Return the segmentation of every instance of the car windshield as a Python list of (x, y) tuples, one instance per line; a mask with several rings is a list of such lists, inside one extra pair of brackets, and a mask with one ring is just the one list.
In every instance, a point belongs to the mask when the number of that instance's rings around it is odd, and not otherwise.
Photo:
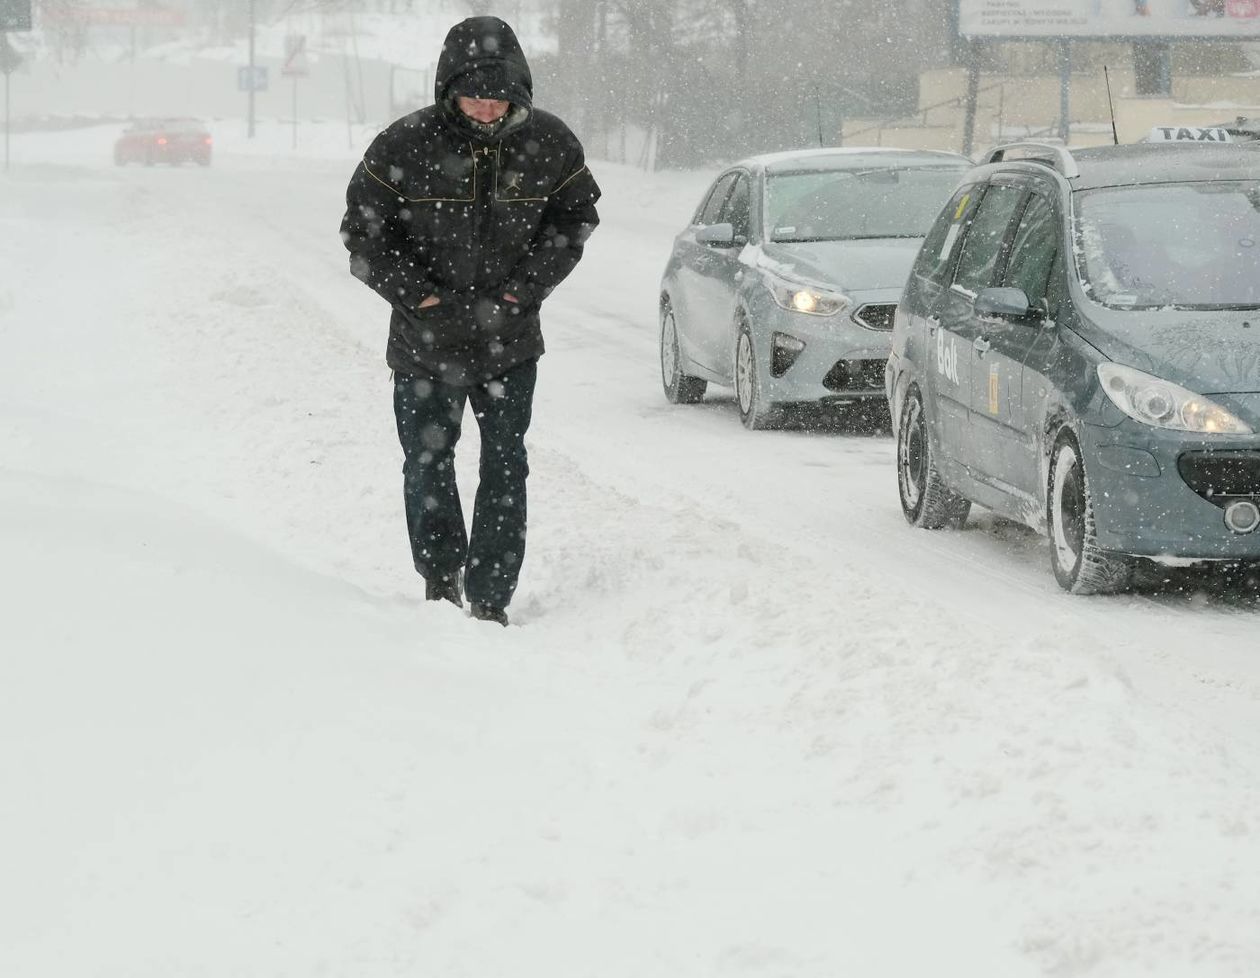
[(785, 242), (924, 237), (966, 168), (961, 166), (927, 166), (923, 167), (885, 167), (829, 171), (790, 172), (770, 175), (767, 182), (767, 223), (772, 241)]
[(1078, 194), (1076, 205), (1076, 235), (1078, 267), (1085, 290), (1096, 301), (1115, 309), (1138, 310), (1158, 308), (1211, 309), (1260, 308), (1260, 182), (1248, 180), (1205, 183), (1182, 183), (1099, 190)]
[(161, 120), (157, 127), (173, 133), (186, 133), (199, 134), (205, 131), (204, 125), (199, 120), (183, 118)]

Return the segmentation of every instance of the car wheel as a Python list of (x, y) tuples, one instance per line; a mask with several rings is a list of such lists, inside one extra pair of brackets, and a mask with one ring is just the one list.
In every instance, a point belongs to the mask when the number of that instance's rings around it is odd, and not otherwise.
[(1135, 562), (1127, 556), (1102, 551), (1097, 544), (1095, 519), (1088, 479), (1078, 442), (1070, 432), (1064, 432), (1056, 442), (1050, 470), (1047, 509), (1052, 569), (1059, 584), (1073, 594), (1107, 594), (1123, 590), (1131, 584)]
[(897, 431), (897, 465), (899, 496), (903, 513), (911, 526), (925, 529), (960, 528), (966, 521), (971, 505), (970, 501), (954, 492), (944, 481), (936, 466), (921, 395), (917, 386), (911, 386), (906, 396)]
[(666, 399), (673, 404), (693, 404), (701, 401), (708, 386), (705, 380), (687, 375), (682, 372), (682, 362), (679, 347), (676, 318), (669, 303), (664, 301), (661, 310), (660, 350), (662, 381)]
[(745, 427), (751, 430), (763, 430), (778, 425), (782, 419), (782, 410), (767, 402), (762, 390), (758, 365), (750, 331), (747, 323), (742, 323), (737, 334), (735, 365), (735, 383), (736, 399), (741, 420)]

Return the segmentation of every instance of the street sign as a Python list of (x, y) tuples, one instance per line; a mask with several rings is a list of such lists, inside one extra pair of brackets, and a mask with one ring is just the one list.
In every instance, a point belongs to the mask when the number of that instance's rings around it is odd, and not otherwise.
[(238, 68), (238, 90), (245, 92), (259, 92), (268, 90), (268, 66), (257, 66), (243, 66)]
[(30, 31), (32, 27), (31, 0), (0, 0), (0, 32), (9, 31)]
[(23, 59), (12, 46), (4, 35), (0, 33), (0, 73), (7, 76), (21, 66)]
[(308, 76), (310, 72), (306, 54), (306, 36), (301, 34), (293, 34), (286, 36), (286, 50), (285, 59), (280, 73), (286, 77), (303, 77)]

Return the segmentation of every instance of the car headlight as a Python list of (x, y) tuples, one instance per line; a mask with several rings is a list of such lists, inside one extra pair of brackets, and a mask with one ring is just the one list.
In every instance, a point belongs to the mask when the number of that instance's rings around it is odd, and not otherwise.
[(1098, 365), (1097, 372), (1104, 391), (1110, 400), (1130, 418), (1153, 427), (1198, 433), (1221, 434), (1253, 434), (1252, 429), (1229, 411), (1207, 398), (1174, 384), (1130, 367), (1108, 362)]
[(841, 293), (824, 290), (810, 285), (777, 278), (767, 278), (766, 283), (768, 289), (778, 305), (790, 311), (818, 316), (832, 316), (839, 312), (850, 304), (850, 299)]

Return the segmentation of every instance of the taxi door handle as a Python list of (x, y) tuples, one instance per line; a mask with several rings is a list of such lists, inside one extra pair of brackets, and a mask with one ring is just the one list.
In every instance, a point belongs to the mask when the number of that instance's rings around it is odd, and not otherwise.
[(934, 333), (941, 326), (942, 322), (941, 318), (939, 316), (931, 315), (926, 318), (927, 327), (929, 331)]
[(987, 338), (980, 336), (973, 341), (973, 349), (982, 355), (991, 349), (991, 343)]

